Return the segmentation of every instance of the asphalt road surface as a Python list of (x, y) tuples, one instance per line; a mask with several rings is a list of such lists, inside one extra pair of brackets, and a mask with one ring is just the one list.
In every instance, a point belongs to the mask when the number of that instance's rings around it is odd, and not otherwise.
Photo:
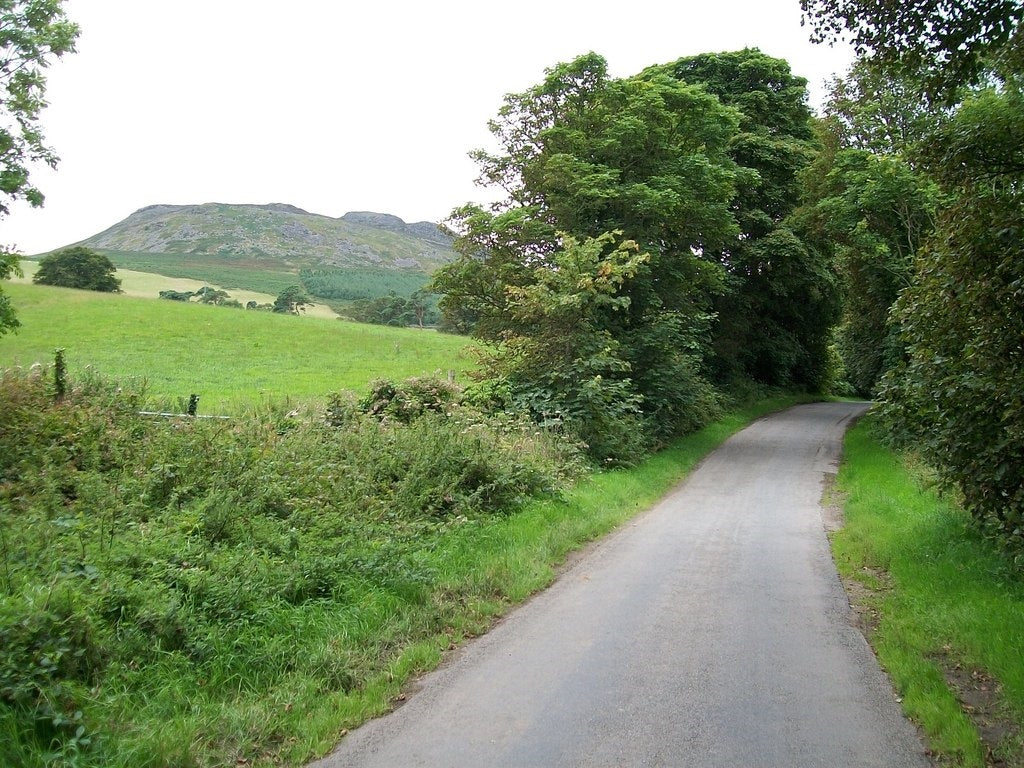
[(820, 503), (826, 474), (834, 472), (847, 423), (864, 408), (858, 404), (824, 403), (798, 407), (756, 422), (724, 444), (658, 505), (594, 547), (553, 585), (424, 679), (403, 707), (350, 733), (317, 768), (349, 766), (474, 768), (591, 766), (752, 767), (809, 768), (930, 766), (915, 730), (902, 717), (890, 685), (851, 618), (849, 605), (831, 560)]

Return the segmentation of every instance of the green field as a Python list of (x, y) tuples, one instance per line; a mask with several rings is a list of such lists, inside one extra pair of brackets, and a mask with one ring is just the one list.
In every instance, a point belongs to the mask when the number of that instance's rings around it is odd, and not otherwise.
[(275, 295), (290, 286), (300, 283), (298, 269), (286, 269), (283, 262), (264, 261), (199, 254), (176, 254), (115, 251), (100, 249), (118, 268), (157, 273), (172, 277), (197, 279), (221, 286), (228, 290), (249, 290)]
[(3, 290), (11, 296), (23, 327), (0, 338), (0, 368), (52, 362), (55, 348), (64, 348), (72, 374), (89, 366), (108, 377), (145, 379), (149, 393), (173, 404), (195, 392), (201, 397), (200, 413), (217, 413), (265, 400), (308, 400), (342, 389), (363, 389), (369, 381), (379, 377), (397, 378), (455, 370), (459, 375), (472, 365), (465, 338), (418, 330), (366, 325), (313, 317), (298, 317), (6, 282)]

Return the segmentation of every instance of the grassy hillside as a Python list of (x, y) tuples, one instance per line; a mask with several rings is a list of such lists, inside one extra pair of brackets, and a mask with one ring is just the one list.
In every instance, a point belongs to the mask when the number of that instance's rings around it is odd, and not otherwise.
[(393, 269), (416, 269), (427, 273), (451, 258), (449, 240), (434, 227), (424, 222), (410, 225), (386, 214), (349, 214), (338, 219), (311, 213), (286, 205), (210, 204), (199, 205), (154, 205), (141, 209), (104, 231), (81, 242), (88, 247), (113, 251), (176, 254), (205, 254), (224, 258), (296, 264), (323, 264), (344, 267), (384, 266)]
[(201, 414), (234, 409), (267, 397), (275, 399), (320, 397), (338, 389), (362, 389), (372, 379), (382, 377), (398, 378), (452, 369), (463, 372), (471, 363), (464, 338), (416, 330), (363, 325), (314, 317), (298, 317), (22, 284), (8, 283), (4, 287), (17, 308), (22, 326), (17, 333), (0, 337), (0, 367), (52, 361), (54, 348), (64, 347), (72, 374), (90, 366), (107, 376), (145, 378), (150, 392), (174, 400), (199, 393)]
[[(185, 277), (175, 277), (143, 271), (137, 271), (118, 268), (115, 277), (121, 281), (122, 291), (125, 295), (142, 298), (157, 298), (163, 290), (196, 291), (205, 286), (223, 290), (225, 286), (214, 281), (207, 281)], [(230, 297), (244, 304), (251, 300), (260, 304), (273, 303), (277, 295), (258, 291), (230, 288)], [(302, 312), (308, 316), (335, 318), (339, 316), (326, 304), (314, 304), (305, 306)], [(13, 278), (12, 282), (29, 284), (38, 268), (38, 261), (22, 260), (19, 265), (25, 275), (20, 278)]]

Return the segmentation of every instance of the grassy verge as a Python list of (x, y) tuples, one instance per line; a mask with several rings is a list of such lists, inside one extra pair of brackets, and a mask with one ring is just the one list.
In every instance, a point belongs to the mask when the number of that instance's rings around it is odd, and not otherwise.
[(905, 712), (924, 729), (931, 750), (946, 764), (961, 766), (1024, 766), (1024, 578), (975, 533), (954, 498), (938, 496), (923, 469), (883, 447), (873, 436), (870, 418), (848, 432), (839, 488), (845, 495), (846, 526), (833, 539), (834, 554), (842, 576), (854, 584), (870, 640), (903, 701)]
[(553, 581), (567, 554), (608, 532), (650, 506), (686, 476), (700, 460), (732, 434), (759, 417), (808, 399), (794, 396), (780, 396), (737, 409), (702, 430), (681, 439), (635, 468), (598, 473), (587, 478), (558, 500), (534, 501), (512, 516), (461, 529), (431, 553), (430, 562), (440, 577), (426, 608), (409, 607), (401, 622), (409, 630), (396, 642), (396, 654), (385, 662), (380, 673), (358, 692), (336, 695), (315, 713), (307, 713), (303, 734), (284, 757), (286, 762), (301, 761), (329, 752), (341, 733), (391, 709), (406, 682), (438, 665), (445, 651), (486, 630), (495, 619)]

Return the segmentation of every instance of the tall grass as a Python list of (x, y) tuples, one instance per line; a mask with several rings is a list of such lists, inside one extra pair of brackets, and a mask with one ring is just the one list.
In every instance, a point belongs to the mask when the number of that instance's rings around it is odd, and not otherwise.
[[(870, 638), (880, 660), (892, 678), (908, 715), (922, 726), (932, 749), (951, 765), (982, 766), (1001, 758), (1005, 765), (1024, 766), (1024, 579), (1007, 558), (981, 539), (953, 496), (939, 496), (925, 469), (883, 447), (874, 436), (869, 418), (848, 433), (838, 486), (845, 495), (846, 526), (834, 536), (834, 551), (841, 574), (864, 584), (869, 591), (868, 602), (881, 618)], [(977, 702), (962, 704), (945, 680), (951, 672), (965, 679), (991, 701), (981, 713)], [(1000, 721), (1002, 734), (994, 743), (982, 743), (971, 709), (977, 718)]]

